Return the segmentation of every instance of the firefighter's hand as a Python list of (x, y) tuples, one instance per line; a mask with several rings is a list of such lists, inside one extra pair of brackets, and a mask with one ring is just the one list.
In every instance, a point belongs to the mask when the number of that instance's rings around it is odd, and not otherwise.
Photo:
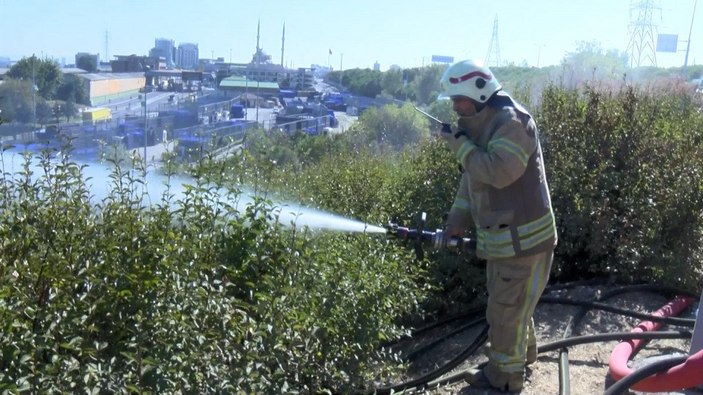
[(445, 243), (455, 237), (463, 237), (465, 231), (465, 227), (454, 224), (446, 224), (443, 233)]
[(451, 151), (456, 154), (459, 149), (468, 139), (464, 133), (441, 133), (440, 135), (447, 143)]

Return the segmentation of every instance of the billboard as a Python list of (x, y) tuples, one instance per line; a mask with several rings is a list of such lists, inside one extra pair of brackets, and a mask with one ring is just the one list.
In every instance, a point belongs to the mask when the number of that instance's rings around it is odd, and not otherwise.
[(657, 38), (656, 49), (657, 52), (668, 52), (673, 53), (677, 52), (678, 35), (674, 34), (658, 34)]
[(449, 64), (454, 62), (454, 57), (450, 56), (432, 55), (431, 60), (435, 63), (445, 63)]

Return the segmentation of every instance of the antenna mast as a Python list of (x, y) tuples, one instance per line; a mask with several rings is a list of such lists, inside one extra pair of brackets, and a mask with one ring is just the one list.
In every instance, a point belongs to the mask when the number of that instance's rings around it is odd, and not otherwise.
[(105, 57), (104, 62), (109, 62), (109, 56), (108, 52), (109, 46), (109, 39), (108, 30), (105, 30), (104, 41), (104, 55)]
[(283, 68), (284, 64), (284, 57), (285, 39), (285, 21), (283, 24), (282, 40), (281, 53), (281, 65)]
[(257, 68), (259, 67), (260, 63), (260, 55), (261, 57), (260, 50), (259, 42), (260, 38), (260, 21), (259, 19), (257, 26), (257, 31), (256, 60), (256, 64)]

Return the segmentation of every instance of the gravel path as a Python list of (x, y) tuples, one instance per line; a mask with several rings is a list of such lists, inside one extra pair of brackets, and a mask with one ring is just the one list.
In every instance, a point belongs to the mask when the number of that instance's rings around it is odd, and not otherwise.
[[(536, 330), (541, 345), (579, 335), (594, 335), (629, 331), (643, 320), (596, 309), (587, 309), (584, 314), (581, 306), (541, 303), (535, 313)], [(609, 375), (608, 360), (618, 341), (600, 341), (593, 343), (573, 346), (568, 348), (568, 382), (571, 394), (576, 395), (602, 394), (613, 382)], [(539, 354), (538, 361), (529, 367), (527, 378), (522, 394), (531, 395), (558, 394), (560, 390), (559, 350)], [(479, 331), (474, 330), (452, 337), (414, 363), (416, 374), (421, 375), (443, 364), (472, 341)], [(678, 355), (685, 356), (690, 353), (691, 339), (656, 339), (648, 343), (633, 359), (630, 367), (635, 368), (659, 358)], [(609, 299), (603, 303), (630, 311), (649, 314), (659, 309), (669, 301), (669, 297), (658, 292), (628, 292)], [(601, 293), (610, 288), (581, 286), (573, 288), (550, 292), (544, 296), (592, 301)], [(474, 389), (462, 381), (421, 392), (436, 395), (463, 394), (497, 394), (501, 392)], [(481, 352), (477, 352), (443, 377), (455, 375), (462, 370), (478, 365), (486, 360)], [(693, 328), (666, 326), (659, 329), (665, 331), (681, 330), (693, 332)], [(687, 309), (681, 318), (694, 318), (695, 307)], [(703, 390), (693, 392), (668, 392), (665, 394), (703, 394)], [(632, 390), (629, 394), (641, 394)], [(444, 328), (445, 333), (451, 328)], [(439, 333), (433, 336), (443, 336)]]

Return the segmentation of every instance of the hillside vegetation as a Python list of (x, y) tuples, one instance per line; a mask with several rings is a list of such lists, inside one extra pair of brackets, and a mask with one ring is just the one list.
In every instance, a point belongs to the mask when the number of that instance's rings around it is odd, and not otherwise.
[[(195, 180), (182, 196), (151, 197), (151, 205), (141, 203), (141, 172), (119, 162), (110, 177), (112, 192), (93, 208), (80, 165), (66, 155), (51, 161), (52, 151), (26, 160), (27, 166), (11, 175), (4, 165), (0, 188), (0, 313), (3, 328), (0, 340), (0, 389), (10, 393), (247, 393), (316, 392), (345, 393), (369, 388), (403, 367), (385, 346), (425, 319), (459, 311), (483, 301), (484, 264), (470, 255), (431, 250), (418, 262), (411, 247), (377, 234), (325, 232), (279, 226), (273, 202), (286, 199), (380, 226), (392, 218), (412, 227), (420, 211), (428, 214), (427, 228), (440, 227), (458, 186), (459, 168), (442, 142), (431, 136), (430, 124), (409, 105), (368, 110), (347, 133), (332, 136), (282, 135), (257, 131), (249, 135), (243, 155), (220, 162), (204, 159), (192, 172)], [(611, 281), (659, 283), (696, 290), (701, 274), (703, 123), (699, 98), (675, 84), (665, 88), (585, 86), (579, 89), (547, 84), (538, 99), (529, 101), (539, 126), (559, 234), (552, 282), (599, 278)], [(245, 185), (259, 196), (247, 209), (236, 208)], [(449, 113), (446, 102), (434, 102), (433, 113)]]

